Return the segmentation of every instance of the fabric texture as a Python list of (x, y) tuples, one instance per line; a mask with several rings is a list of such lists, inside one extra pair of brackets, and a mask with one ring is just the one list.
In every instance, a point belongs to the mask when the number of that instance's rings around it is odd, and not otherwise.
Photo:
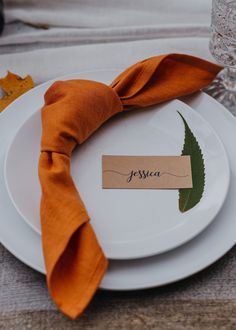
[(97, 240), (94, 232), (89, 222), (89, 216), (70, 175), (70, 160), (71, 154), (76, 145), (82, 143), (107, 120), (117, 113), (139, 107), (146, 107), (178, 97), (190, 94), (209, 84), (222, 67), (217, 65), (191, 56), (179, 54), (172, 54), (153, 57), (137, 63), (126, 70), (117, 77), (110, 86), (97, 82), (85, 80), (56, 81), (48, 90), (45, 95), (45, 104), (42, 110), (42, 128), (41, 153), (39, 163), (39, 173), (42, 189), (41, 212), (42, 237), (47, 276), (48, 287), (54, 301), (65, 314), (72, 318), (80, 316), (94, 294), (106, 270), (108, 262)]
[(40, 26), (53, 26), (68, 27), (91, 28), (95, 29), (100, 28), (107, 28), (135, 26), (151, 26), (182, 25), (200, 26), (207, 23), (209, 26), (210, 18), (211, 0), (200, 0), (196, 1), (186, 0), (150, 0), (146, 1), (142, 0), (69, 0), (59, 0), (55, 1), (49, 0), (5, 0), (5, 4), (6, 22), (12, 22), (16, 20)]
[[(211, 0), (202, 0), (195, 2), (192, 0), (150, 0), (146, 1), (140, 0), (69, 0), (66, 1), (62, 0), (55, 1), (47, 0), (38, 1), (34, 0), (5, 0), (5, 15), (7, 23), (4, 32), (0, 39), (1, 52), (8, 53), (23, 51), (34, 48), (40, 49), (45, 48), (52, 48), (60, 46), (77, 45), (92, 43), (110, 42), (164, 38), (209, 37), (210, 23)], [(181, 51), (178, 47), (175, 51)]]

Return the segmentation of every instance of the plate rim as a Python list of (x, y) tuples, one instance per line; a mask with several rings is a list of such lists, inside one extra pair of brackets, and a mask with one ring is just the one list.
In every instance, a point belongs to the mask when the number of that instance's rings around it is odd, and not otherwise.
[[(177, 99), (164, 103), (164, 107), (170, 103), (176, 103), (176, 107), (182, 107), (184, 112), (188, 110), (190, 111), (191, 116), (195, 117), (202, 121), (207, 129), (208, 128), (221, 150), (224, 159), (225, 171), (227, 176), (224, 188), (224, 194), (219, 203), (217, 204), (213, 213), (206, 222), (199, 227), (197, 223), (195, 223), (193, 233), (190, 226), (186, 222), (187, 228), (187, 233), (185, 229), (185, 226), (180, 228), (169, 230), (164, 236), (162, 240), (168, 238), (166, 235), (170, 235), (175, 236), (177, 231), (177, 241), (170, 245), (165, 245), (161, 247), (154, 242), (159, 239), (157, 234), (150, 237), (146, 237), (145, 240), (135, 240), (127, 242), (123, 248), (116, 244), (103, 242), (105, 250), (109, 251), (111, 248), (111, 252), (105, 254), (109, 259), (116, 260), (122, 260), (139, 259), (165, 253), (174, 249), (188, 242), (198, 235), (212, 223), (222, 208), (226, 199), (228, 193), (230, 180), (230, 169), (228, 157), (224, 146), (220, 138), (215, 130), (205, 118), (185, 103)], [(35, 110), (17, 129), (6, 149), (4, 157), (4, 180), (7, 191), (11, 201), (24, 222), (32, 228), (37, 234), (41, 236), (41, 231), (26, 217), (17, 204), (9, 186), (8, 167), (9, 158), (12, 153), (11, 151), (14, 144), (17, 139), (18, 135), (24, 128), (35, 116), (39, 115), (39, 110)], [(144, 241), (149, 241), (153, 242), (147, 246), (150, 248), (139, 248), (139, 244), (144, 244)], [(98, 70), (102, 72), (114, 72), (117, 70)], [(127, 249), (131, 252), (125, 255), (122, 251)], [(179, 235), (182, 230), (184, 232), (183, 236)], [(45, 84), (49, 85), (50, 81)], [(162, 104), (157, 106), (162, 107)], [(93, 74), (93, 71), (89, 72)], [(82, 73), (86, 75), (86, 72)]]

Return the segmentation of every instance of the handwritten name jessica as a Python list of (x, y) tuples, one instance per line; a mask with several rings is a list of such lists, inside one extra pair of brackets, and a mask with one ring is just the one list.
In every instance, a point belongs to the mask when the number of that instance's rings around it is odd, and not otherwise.
[(128, 175), (128, 177), (126, 181), (129, 183), (132, 181), (133, 177), (137, 177), (139, 179), (146, 179), (150, 177), (159, 177), (161, 176), (161, 172), (157, 171), (141, 170), (132, 170)]
[(141, 180), (154, 177), (157, 178), (159, 178), (164, 175), (168, 175), (181, 178), (181, 177), (184, 178), (189, 176), (187, 175), (178, 175), (173, 173), (167, 172), (156, 171), (144, 170), (132, 170), (128, 173), (122, 173), (118, 171), (114, 170), (105, 170), (102, 172), (110, 172), (127, 177), (126, 182), (129, 183), (131, 182), (133, 178), (136, 178)]

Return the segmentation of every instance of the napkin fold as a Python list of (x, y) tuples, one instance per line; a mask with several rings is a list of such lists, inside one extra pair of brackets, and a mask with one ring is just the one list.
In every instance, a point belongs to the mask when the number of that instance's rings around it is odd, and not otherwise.
[(42, 128), (41, 151), (39, 162), (39, 174), (42, 191), (41, 206), (41, 220), (43, 249), (47, 274), (47, 283), (51, 296), (61, 311), (69, 317), (74, 319), (80, 316), (92, 298), (98, 287), (108, 266), (108, 262), (100, 246), (89, 220), (89, 216), (70, 175), (70, 159), (72, 152), (76, 145), (82, 143), (107, 120), (117, 113), (139, 107), (146, 107), (195, 92), (209, 84), (220, 70), (220, 66), (192, 56), (181, 54), (171, 54), (153, 57), (137, 63), (120, 74), (110, 86), (95, 81), (81, 80), (57, 81), (48, 89), (45, 95), (45, 104), (42, 110)]

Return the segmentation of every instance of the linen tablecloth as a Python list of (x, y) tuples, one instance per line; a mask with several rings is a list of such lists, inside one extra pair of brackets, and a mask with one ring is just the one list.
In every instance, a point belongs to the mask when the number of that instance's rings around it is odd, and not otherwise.
[[(211, 0), (196, 1), (186, 0), (177, 1), (173, 0), (118, 0), (71, 0), (65, 1), (39, 0), (6, 0), (6, 18), (7, 24), (3, 35), (0, 39), (0, 76), (5, 76), (7, 69), (21, 75), (31, 74), (37, 84), (64, 74), (89, 70), (109, 68), (122, 69), (141, 59), (162, 53), (181, 52), (198, 56), (212, 60), (208, 47)], [(111, 292), (99, 292), (80, 320), (73, 322), (68, 320), (57, 311), (48, 295), (44, 276), (27, 267), (11, 255), (4, 247), (0, 245), (0, 329), (143, 329), (234, 329), (236, 325), (236, 248), (232, 249), (225, 257), (204, 271), (190, 278), (166, 287), (138, 292), (117, 293)]]

